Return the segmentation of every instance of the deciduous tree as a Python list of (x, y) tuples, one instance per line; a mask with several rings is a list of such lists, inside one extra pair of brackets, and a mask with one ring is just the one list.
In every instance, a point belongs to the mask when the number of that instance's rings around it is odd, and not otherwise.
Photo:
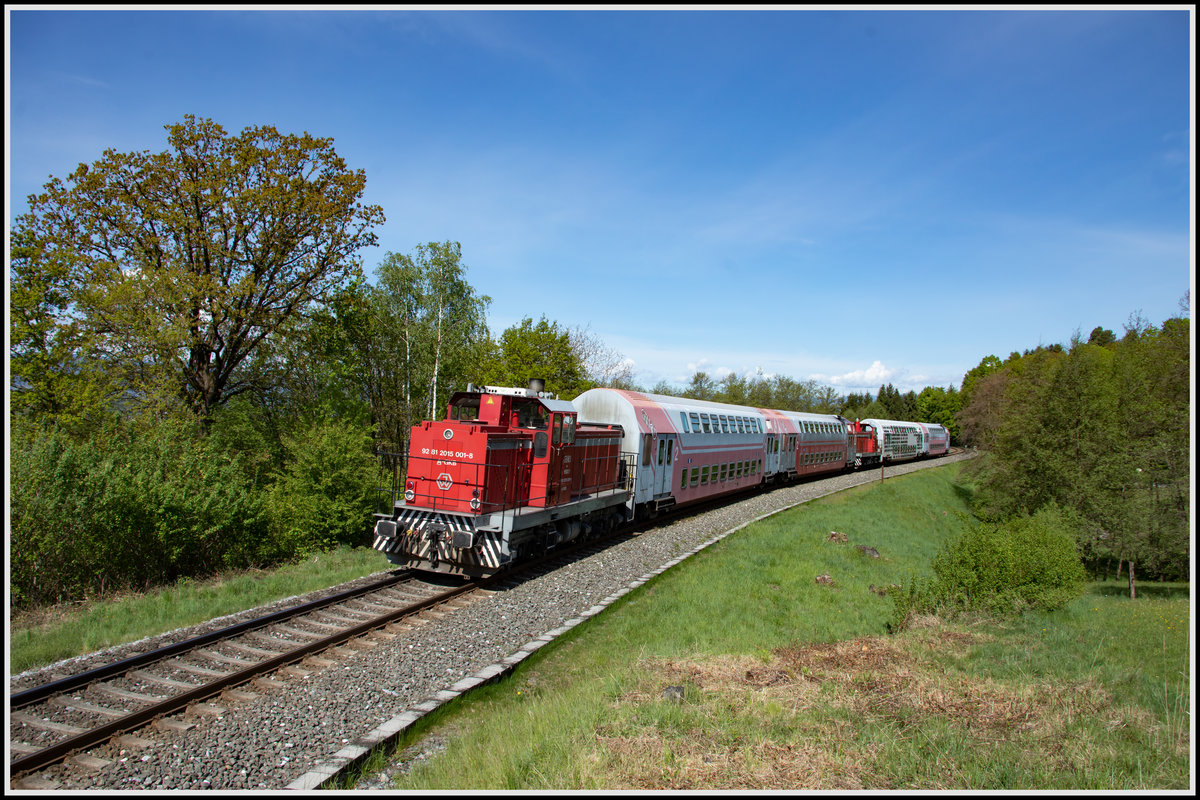
[(230, 397), (254, 388), (256, 378), (248, 368), (252, 355), (311, 304), (320, 304), (361, 273), (358, 250), (377, 241), (372, 229), (385, 220), (381, 208), (361, 204), (366, 180), (364, 171), (349, 169), (328, 138), (280, 133), (272, 126), (249, 127), (234, 137), (213, 121), (187, 116), (184, 122), (166, 126), (169, 149), (160, 153), (107, 151), (92, 165), (82, 164), (65, 179), (51, 179), (42, 194), (29, 197), (30, 211), (18, 218), (16, 227), (42, 250), (39, 264), (48, 274), (65, 273), (82, 330), (88, 334), (105, 369), (132, 388), (155, 382), (171, 384), (203, 420)]
[(606, 344), (586, 327), (576, 326), (568, 331), (572, 348), (583, 367), (585, 376), (593, 386), (620, 389), (634, 389), (633, 372), (633, 363), (617, 351)]
[(524, 387), (533, 379), (543, 379), (546, 384), (546, 389), (565, 399), (571, 399), (591, 387), (585, 375), (584, 366), (572, 345), (570, 333), (542, 315), (536, 324), (530, 316), (503, 331), (494, 345), (494, 354), (489, 360), (489, 367), (483, 376), (486, 384), (510, 387)]
[(478, 292), (467, 280), (467, 267), (462, 262), (461, 244), (449, 241), (419, 244), (412, 254), (388, 253), (377, 268), (378, 282), (367, 294), (365, 325), (355, 327), (355, 346), (360, 358), (362, 391), (370, 404), (379, 448), (387, 452), (402, 453), (411, 427), (423, 418), (439, 418), (452, 385), (481, 380), (482, 355), (490, 343), (485, 314), (491, 298)]

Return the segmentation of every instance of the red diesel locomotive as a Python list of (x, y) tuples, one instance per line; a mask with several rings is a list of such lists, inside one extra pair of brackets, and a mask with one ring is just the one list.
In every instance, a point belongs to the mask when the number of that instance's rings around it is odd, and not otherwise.
[(467, 391), (453, 394), (445, 421), (426, 421), (412, 429), (402, 505), (397, 503), (392, 514), (376, 520), (375, 544), (394, 564), (476, 576), (489, 574), (506, 565), (593, 531), (605, 531), (625, 521), (624, 505), (628, 497), (632, 457), (620, 453), (621, 430), (613, 425), (579, 423), (576, 408), (535, 387), (528, 390), (469, 386)]

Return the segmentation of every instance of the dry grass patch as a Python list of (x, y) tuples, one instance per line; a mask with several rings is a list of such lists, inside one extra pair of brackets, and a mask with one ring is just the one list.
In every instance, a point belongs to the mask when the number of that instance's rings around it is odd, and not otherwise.
[[(925, 627), (901, 637), (862, 637), (847, 641), (783, 648), (764, 659), (738, 655), (643, 662), (643, 683), (615, 699), (619, 719), (597, 731), (597, 745), (620, 787), (646, 789), (842, 789), (887, 788), (886, 770), (878, 762), (895, 743), (917, 738), (935, 720), (975, 749), (1023, 743), (1068, 767), (1087, 757), (1089, 748), (1070, 741), (1075, 720), (1108, 716), (1108, 693), (1092, 679), (1066, 685), (1006, 683), (945, 670), (945, 654), (960, 653), (985, 638), (971, 633)], [(666, 686), (685, 686), (685, 700), (676, 704), (662, 695)]]
[(612, 766), (606, 772), (609, 789), (693, 790), (698, 789), (723, 790), (839, 789), (851, 790), (864, 788), (859, 764), (848, 755), (840, 755), (819, 744), (822, 737), (807, 734), (803, 742), (783, 742), (768, 740), (741, 742), (726, 742), (699, 728), (688, 730), (686, 736), (667, 739), (651, 732), (635, 736), (597, 736), (597, 744)]

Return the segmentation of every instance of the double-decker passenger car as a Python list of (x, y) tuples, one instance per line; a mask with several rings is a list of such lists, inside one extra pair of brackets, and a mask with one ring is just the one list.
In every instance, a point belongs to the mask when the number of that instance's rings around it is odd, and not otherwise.
[(623, 429), (622, 451), (637, 454), (635, 486), (629, 509), (641, 517), (669, 508), (748, 488), (761, 482), (766, 468), (769, 442), (776, 438), (767, 432), (767, 415), (759, 409), (622, 390), (599, 388), (583, 392), (573, 401), (583, 421), (594, 423), (607, 420)]
[(949, 435), (947, 430), (939, 424), (876, 419), (867, 419), (860, 422), (874, 428), (881, 457), (885, 463), (900, 461), (928, 456), (945, 454), (948, 450)]

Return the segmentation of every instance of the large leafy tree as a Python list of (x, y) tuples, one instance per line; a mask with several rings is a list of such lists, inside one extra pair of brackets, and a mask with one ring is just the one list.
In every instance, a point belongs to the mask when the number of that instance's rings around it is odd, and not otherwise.
[(16, 221), (18, 234), (36, 243), (37, 267), (70, 289), (69, 306), (107, 374), (119, 377), (133, 391), (149, 385), (171, 386), (203, 420), (231, 397), (259, 387), (251, 356), (264, 356), (274, 337), (311, 306), (320, 304), (362, 273), (357, 251), (376, 242), (372, 228), (384, 222), (381, 208), (361, 204), (366, 179), (362, 170), (350, 170), (333, 149), (332, 139), (280, 133), (271, 126), (250, 127), (234, 137), (213, 121), (187, 116), (184, 122), (166, 126), (169, 149), (162, 153), (106, 151), (96, 163), (82, 164), (64, 180), (55, 178), (29, 200), (30, 210)]
[(18, 230), (13, 236), (10, 253), (10, 333), (11, 407), (13, 411), (34, 418), (51, 418), (72, 430), (95, 416), (119, 393), (119, 388), (103, 371), (94, 369), (95, 361), (89, 357), (89, 343), (71, 309), (71, 290), (69, 270), (62, 263), (48, 263), (31, 232)]
[(560, 397), (570, 399), (593, 386), (586, 376), (586, 368), (572, 342), (569, 330), (563, 328), (543, 315), (536, 323), (529, 317), (503, 331), (494, 345), (494, 354), (489, 360), (489, 366), (484, 376), (484, 382), (491, 385), (517, 387), (527, 386), (531, 379), (543, 379), (548, 390), (554, 392)]
[(947, 428), (952, 440), (959, 441), (961, 433), (956, 414), (961, 410), (961, 395), (953, 386), (944, 388), (938, 387), (925, 387), (917, 396), (916, 404), (917, 410), (917, 421), (937, 423)]

